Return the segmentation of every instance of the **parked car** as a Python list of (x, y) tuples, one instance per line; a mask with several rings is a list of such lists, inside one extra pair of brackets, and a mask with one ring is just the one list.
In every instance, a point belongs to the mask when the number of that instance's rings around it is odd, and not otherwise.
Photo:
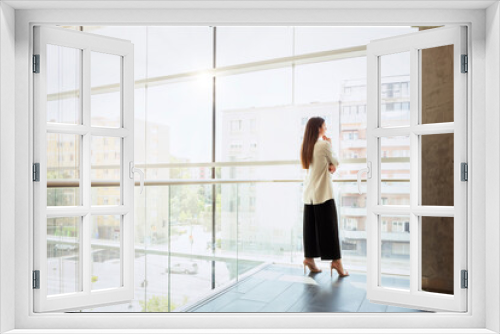
[(173, 264), (170, 268), (168, 268), (166, 268), (166, 272), (169, 272), (169, 269), (170, 269), (170, 273), (181, 274), (197, 274), (198, 270), (198, 266), (197, 263), (193, 262), (178, 262)]

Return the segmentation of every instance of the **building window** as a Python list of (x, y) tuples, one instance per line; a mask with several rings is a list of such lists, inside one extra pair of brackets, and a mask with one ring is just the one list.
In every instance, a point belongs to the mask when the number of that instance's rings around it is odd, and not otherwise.
[(230, 147), (231, 150), (241, 150), (243, 148), (243, 144), (242, 143), (238, 141), (239, 142), (233, 141), (235, 142), (231, 142)]
[(401, 96), (409, 96), (409, 82), (404, 82), (402, 83), (401, 84)]
[(356, 231), (357, 229), (357, 220), (353, 218), (346, 218), (344, 221), (344, 230), (351, 231)]
[(256, 131), (257, 129), (257, 120), (255, 119), (250, 119), (249, 121), (250, 127), (250, 131)]
[(342, 198), (342, 206), (347, 207), (357, 207), (357, 197), (353, 196), (345, 196), (343, 197)]
[(393, 86), (393, 95), (394, 97), (398, 97), (401, 96), (401, 83), (394, 83)]
[(392, 232), (404, 232), (404, 227), (403, 222), (399, 221), (393, 221), (392, 224)]
[(241, 120), (231, 120), (230, 123), (230, 128), (232, 132), (242, 131), (242, 125), (243, 121)]
[(387, 232), (387, 221), (385, 220), (382, 221), (381, 230), (383, 232)]
[(407, 243), (399, 243), (393, 242), (392, 245), (392, 254), (397, 255), (409, 255), (409, 244)]

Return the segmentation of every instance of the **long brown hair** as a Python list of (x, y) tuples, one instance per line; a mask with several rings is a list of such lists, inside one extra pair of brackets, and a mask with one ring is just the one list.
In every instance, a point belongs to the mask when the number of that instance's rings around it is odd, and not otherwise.
[(312, 161), (315, 143), (319, 139), (319, 135), (320, 129), (325, 121), (322, 117), (311, 117), (306, 124), (305, 131), (302, 144), (301, 145), (301, 153), (300, 155), (302, 167), (304, 169), (309, 169), (309, 166)]

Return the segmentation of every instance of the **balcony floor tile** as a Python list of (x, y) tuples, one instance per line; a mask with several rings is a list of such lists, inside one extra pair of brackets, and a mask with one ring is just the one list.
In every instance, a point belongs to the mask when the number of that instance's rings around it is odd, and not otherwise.
[[(425, 312), (418, 310), (372, 303), (366, 299), (366, 277), (364, 273), (351, 272), (349, 277), (339, 278), (335, 270), (331, 278), (329, 269), (322, 264), (323, 273), (303, 273), (303, 268), (276, 264), (272, 264), (237, 283), (233, 286), (211, 298), (189, 308), (186, 312), (322, 312)], [(403, 286), (408, 283), (403, 279), (394, 279), (391, 285)]]

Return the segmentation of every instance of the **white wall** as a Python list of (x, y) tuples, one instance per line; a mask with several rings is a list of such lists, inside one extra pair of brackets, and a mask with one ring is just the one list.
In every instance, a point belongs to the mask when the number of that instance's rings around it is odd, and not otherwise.
[[(29, 79), (30, 49), (30, 22), (76, 22), (97, 23), (101, 22), (130, 23), (203, 24), (207, 23), (248, 25), (257, 24), (331, 24), (408, 23), (427, 22), (431, 24), (449, 22), (457, 23), (472, 22), (471, 38), (473, 42), (470, 65), (474, 97), (471, 102), (473, 119), (469, 119), (469, 130), (473, 139), (469, 160), (471, 167), (469, 174), (470, 180), (474, 180), (469, 198), (472, 203), (472, 211), (468, 214), (473, 226), (469, 230), (474, 246), (471, 250), (469, 285), (475, 288), (468, 291), (472, 306), (472, 315), (460, 317), (453, 315), (430, 317), (419, 326), (428, 327), (484, 327), (484, 316), (487, 309), (489, 327), (498, 329), (499, 297), (498, 293), (499, 271), (499, 218), (498, 117), (499, 95), (498, 8), (489, 10), (488, 28), (493, 38), (488, 37), (489, 45), (488, 61), (494, 66), (485, 68), (484, 32), (485, 28), (485, 10), (455, 10), (451, 9), (435, 10), (269, 10), (96, 10), (37, 10), (16, 11), (16, 204), (16, 284), (16, 325), (21, 328), (67, 328), (72, 326), (100, 328), (132, 328), (141, 320), (151, 328), (214, 327), (248, 327), (263, 326), (283, 328), (283, 324), (299, 328), (305, 325), (318, 328), (345, 327), (355, 326), (359, 328), (382, 327), (398, 328), (416, 320), (414, 315), (379, 315), (375, 317), (364, 315), (356, 315), (356, 319), (337, 314), (334, 318), (329, 316), (295, 315), (274, 315), (270, 317), (260, 315), (229, 317), (213, 314), (208, 317), (169, 314), (168, 326), (162, 317), (146, 317), (115, 314), (112, 322), (106, 322), (106, 318), (93, 315), (69, 317), (59, 315), (30, 317), (27, 311), (32, 308), (30, 278), (31, 264), (27, 260), (32, 250), (30, 246), (32, 222), (30, 210), (31, 183), (30, 178), (31, 146), (29, 93), (31, 88)], [(488, 253), (495, 257), (489, 270), (490, 277), (484, 276), (485, 262), (485, 225), (488, 230)], [(485, 216), (485, 175), (494, 178), (488, 184), (491, 208), (496, 211)], [(489, 132), (496, 140), (489, 140), (486, 152), (485, 129), (487, 123)], [(485, 174), (485, 153), (489, 155), (488, 162), (494, 162), (487, 170), (494, 174)], [(486, 93), (485, 75), (489, 75), (490, 91)], [(486, 109), (486, 94), (490, 100)], [(486, 308), (484, 295), (488, 303)]]
[(487, 70), (486, 83), (486, 124), (485, 128), (486, 134), (485, 151), (486, 155), (485, 172), (487, 179), (485, 190), (487, 195), (485, 202), (486, 218), (488, 222), (486, 226), (486, 263), (494, 263), (494, 265), (487, 265), (485, 274), (486, 288), (486, 327), (496, 333), (500, 332), (500, 307), (499, 303), (500, 297), (500, 248), (498, 243), (500, 232), (499, 226), (500, 218), (500, 185), (499, 164), (500, 142), (499, 127), (500, 119), (499, 115), (500, 99), (499, 89), (500, 73), (500, 7), (498, 2), (488, 8), (486, 14), (486, 53), (485, 66)]
[(13, 9), (4, 3), (0, 3), (0, 104), (0, 274), (0, 333), (14, 328), (14, 288), (15, 284), (14, 277), (14, 259), (12, 255), (14, 251), (14, 215), (14, 173), (15, 153), (13, 144), (15, 123), (14, 97), (15, 93), (14, 79), (15, 61), (15, 13)]

